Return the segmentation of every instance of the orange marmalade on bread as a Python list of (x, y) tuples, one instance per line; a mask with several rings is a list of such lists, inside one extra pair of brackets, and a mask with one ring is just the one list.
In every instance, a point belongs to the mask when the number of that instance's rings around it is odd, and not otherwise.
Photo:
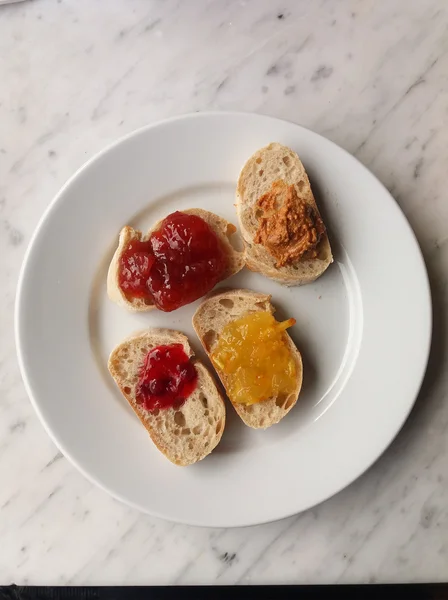
[(227, 392), (232, 402), (250, 405), (278, 396), (286, 396), (294, 392), (297, 384), (296, 364), (284, 331), (295, 324), (295, 319), (278, 322), (269, 312), (261, 311), (244, 316), (227, 324), (220, 334), (217, 345), (211, 355), (212, 362), (217, 369), (225, 375)]

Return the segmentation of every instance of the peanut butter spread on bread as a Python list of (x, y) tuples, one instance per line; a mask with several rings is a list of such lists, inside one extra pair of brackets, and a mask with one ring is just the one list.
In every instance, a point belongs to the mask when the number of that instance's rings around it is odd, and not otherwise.
[(255, 207), (255, 213), (258, 217), (259, 226), (254, 239), (255, 243), (262, 244), (271, 255), (277, 260), (276, 267), (278, 268), (298, 261), (302, 258), (317, 258), (317, 252), (316, 248), (325, 232), (325, 227), (318, 213), (313, 206), (298, 196), (295, 185), (288, 185), (282, 180), (273, 182), (271, 189), (257, 200)]

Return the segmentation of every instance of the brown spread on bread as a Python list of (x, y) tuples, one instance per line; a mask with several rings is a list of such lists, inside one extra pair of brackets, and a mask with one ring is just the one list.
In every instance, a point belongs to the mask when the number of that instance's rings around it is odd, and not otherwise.
[(319, 214), (313, 206), (298, 196), (295, 185), (287, 185), (283, 180), (278, 180), (272, 183), (271, 189), (257, 200), (255, 207), (255, 213), (258, 218), (259, 226), (254, 239), (255, 243), (263, 245), (266, 249), (277, 261), (276, 266), (278, 268), (298, 261), (302, 258), (317, 258), (317, 252), (316, 248), (325, 232), (325, 227)]

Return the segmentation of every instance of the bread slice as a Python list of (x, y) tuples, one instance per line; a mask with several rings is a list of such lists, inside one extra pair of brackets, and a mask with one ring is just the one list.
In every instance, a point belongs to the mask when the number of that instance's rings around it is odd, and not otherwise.
[(253, 243), (259, 226), (258, 219), (256, 215), (256, 203), (258, 199), (270, 190), (273, 183), (279, 180), (283, 181), (288, 185), (294, 185), (298, 196), (309, 204), (319, 214), (307, 174), (297, 154), (292, 150), (278, 143), (272, 143), (258, 151), (245, 163), (238, 179), (236, 197), (236, 207), (245, 249), (244, 253), (246, 264), (250, 270), (256, 271), (278, 282), (289, 286), (306, 284), (312, 282), (324, 272), (333, 260), (330, 244), (326, 232), (322, 237), (316, 248), (317, 252), (317, 258), (302, 258), (295, 262), (284, 266), (276, 266), (277, 261), (262, 244)]
[[(146, 299), (138, 298), (128, 299), (120, 287), (118, 278), (120, 259), (122, 254), (132, 240), (147, 241), (151, 234), (159, 228), (163, 220), (159, 220), (149, 232), (145, 236), (141, 231), (136, 230), (129, 226), (124, 226), (120, 233), (118, 247), (115, 252), (108, 270), (107, 283), (107, 292), (110, 300), (127, 309), (134, 312), (151, 310), (156, 308), (154, 304)], [(243, 253), (234, 249), (230, 240), (232, 236), (236, 231), (236, 227), (217, 215), (208, 211), (201, 209), (188, 209), (179, 212), (200, 217), (210, 226), (222, 243), (228, 254), (229, 260), (229, 264), (228, 269), (224, 275), (223, 279), (226, 279), (241, 270), (244, 266), (244, 260)]]
[(121, 343), (112, 351), (108, 363), (109, 371), (123, 395), (129, 403), (146, 429), (157, 448), (174, 464), (182, 466), (193, 464), (210, 454), (220, 441), (225, 425), (225, 404), (208, 369), (200, 362), (193, 359), (198, 374), (197, 387), (178, 410), (171, 408), (150, 412), (136, 402), (135, 391), (143, 361), (146, 355), (152, 348), (162, 345), (180, 343), (189, 357), (194, 354), (185, 335), (175, 330), (153, 328), (130, 337)]
[[(222, 330), (227, 324), (248, 314), (263, 311), (273, 314), (275, 310), (270, 301), (270, 296), (248, 290), (238, 289), (212, 294), (199, 306), (193, 318), (193, 326), (209, 358), (215, 348)], [(287, 397), (273, 397), (261, 402), (250, 405), (246, 405), (239, 403), (232, 403), (236, 411), (247, 426), (258, 429), (265, 429), (279, 422), (292, 408), (296, 403), (302, 384), (303, 371), (301, 355), (289, 335), (284, 332), (289, 347), (295, 361), (297, 373), (297, 383), (294, 392)], [(227, 390), (227, 378), (225, 374), (218, 371), (219, 377)]]

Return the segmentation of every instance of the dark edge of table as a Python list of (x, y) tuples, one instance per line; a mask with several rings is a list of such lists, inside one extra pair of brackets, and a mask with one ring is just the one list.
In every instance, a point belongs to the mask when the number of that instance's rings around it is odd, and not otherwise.
[(448, 600), (448, 584), (383, 584), (361, 585), (290, 585), (278, 586), (260, 585), (248, 586), (244, 585), (230, 586), (133, 586), (129, 587), (115, 586), (108, 587), (84, 586), (77, 587), (31, 586), (0, 586), (0, 600), (159, 600), (224, 600), (230, 597), (234, 600), (308, 600), (340, 598), (342, 600), (368, 600), (373, 599), (390, 600)]

